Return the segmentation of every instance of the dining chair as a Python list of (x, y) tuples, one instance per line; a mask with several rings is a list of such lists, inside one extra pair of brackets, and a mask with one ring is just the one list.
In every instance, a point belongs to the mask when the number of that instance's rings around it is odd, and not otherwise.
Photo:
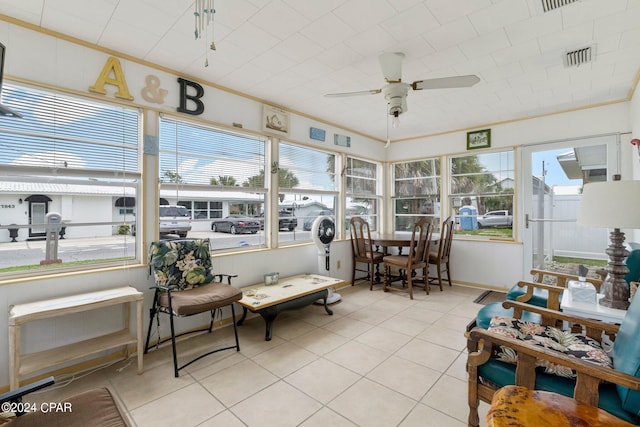
[(443, 290), (443, 283), (442, 276), (446, 271), (447, 279), (450, 287), (452, 285), (451, 281), (450, 266), (450, 254), (452, 242), (454, 222), (454, 216), (450, 216), (443, 221), (439, 242), (437, 248), (431, 248), (429, 255), (429, 264), (436, 265), (437, 277), (429, 277), (429, 281), (433, 281), (437, 280), (441, 291)]
[[(429, 218), (422, 218), (414, 224), (409, 250), (407, 255), (386, 255), (383, 259), (385, 267), (384, 291), (395, 290), (401, 291), (409, 293), (410, 299), (413, 299), (413, 286), (422, 283), (427, 295), (429, 294), (428, 269), (428, 258), (432, 235), (432, 226)], [(402, 286), (401, 288), (391, 286), (391, 267), (400, 270)], [(418, 270), (422, 271), (421, 275), (418, 274)]]
[[(179, 370), (210, 354), (229, 349), (240, 351), (235, 319), (234, 302), (242, 299), (242, 292), (231, 285), (231, 278), (237, 276), (213, 272), (209, 243), (209, 239), (194, 239), (190, 240), (163, 240), (150, 243), (149, 265), (155, 279), (155, 289), (144, 353), (148, 352), (153, 322), (155, 317), (158, 333), (158, 345), (160, 341), (160, 314), (163, 313), (169, 316), (175, 378), (179, 376)], [(231, 308), (231, 322), (234, 328), (235, 344), (214, 349), (198, 356), (181, 366), (178, 366), (176, 347), (176, 337), (195, 332), (212, 331), (216, 311), (227, 306)], [(174, 324), (174, 317), (184, 317), (209, 312), (211, 317), (208, 327), (176, 334)], [(222, 283), (223, 277), (226, 278), (227, 283)]]
[[(370, 290), (373, 290), (373, 286), (376, 282), (374, 270), (374, 266), (379, 266), (383, 261), (384, 253), (376, 251), (372, 248), (371, 241), (370, 228), (368, 223), (361, 217), (352, 217), (350, 221), (350, 227), (353, 259), (352, 282), (352, 286), (355, 285), (355, 279), (356, 271), (367, 272), (367, 277), (370, 282)], [(367, 264), (366, 270), (357, 266), (358, 262)]]

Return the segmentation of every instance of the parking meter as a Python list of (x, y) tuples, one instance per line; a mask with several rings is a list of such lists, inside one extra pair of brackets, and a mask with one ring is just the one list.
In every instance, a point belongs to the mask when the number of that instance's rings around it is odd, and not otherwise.
[(59, 234), (62, 227), (62, 218), (60, 214), (55, 212), (51, 212), (45, 215), (46, 245), (46, 257), (44, 263), (58, 263), (62, 261), (57, 257), (58, 252), (58, 244)]

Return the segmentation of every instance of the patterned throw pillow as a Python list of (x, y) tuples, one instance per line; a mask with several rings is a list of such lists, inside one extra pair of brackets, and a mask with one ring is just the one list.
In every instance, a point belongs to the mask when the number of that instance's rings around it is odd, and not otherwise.
[(149, 258), (156, 284), (168, 287), (174, 290), (185, 290), (212, 282), (214, 279), (208, 239), (194, 239), (192, 240), (165, 240), (151, 243)]
[[(519, 320), (511, 317), (496, 316), (492, 318), (488, 330), (497, 334), (521, 340), (574, 357), (602, 366), (612, 368), (613, 366), (611, 359), (598, 342), (586, 336), (573, 333), (569, 331), (564, 331), (556, 328)], [(546, 360), (538, 359), (535, 365), (546, 373), (571, 378), (576, 378), (576, 372), (568, 367), (556, 364)], [(503, 362), (517, 364), (517, 352), (507, 346), (500, 346), (494, 350), (494, 357)]]

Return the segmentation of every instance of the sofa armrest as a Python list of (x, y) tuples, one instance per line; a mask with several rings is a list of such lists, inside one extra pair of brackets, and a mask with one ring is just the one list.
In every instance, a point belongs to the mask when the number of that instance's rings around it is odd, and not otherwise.
[[(534, 277), (533, 281), (538, 283), (542, 282), (544, 276), (554, 276), (557, 280), (557, 286), (561, 287), (566, 288), (569, 280), (579, 280), (579, 276), (577, 275), (570, 274), (547, 270), (537, 269), (531, 269), (530, 274)], [(590, 277), (586, 277), (586, 281), (591, 283), (595, 286), (598, 291), (604, 280)]]
[(536, 288), (546, 290), (548, 294), (547, 299), (547, 308), (553, 310), (560, 310), (560, 295), (566, 288), (554, 285), (550, 285), (536, 282), (520, 281), (516, 285), (521, 288), (526, 287), (526, 293), (516, 298), (517, 301), (525, 303), (530, 301)]
[(521, 318), (522, 311), (527, 311), (540, 314), (543, 320), (542, 324), (546, 326), (554, 326), (560, 321), (568, 322), (582, 325), (586, 330), (586, 335), (600, 342), (602, 338), (602, 333), (611, 334), (615, 334), (618, 332), (620, 325), (604, 322), (597, 320), (564, 313), (559, 311), (547, 309), (532, 305), (515, 301), (506, 300), (501, 304), (505, 309), (514, 308), (514, 318)]
[(609, 368), (596, 365), (571, 356), (549, 349), (533, 345), (521, 340), (497, 334), (487, 330), (476, 328), (470, 332), (469, 339), (477, 343), (478, 350), (469, 354), (467, 364), (471, 376), (477, 375), (477, 367), (487, 362), (491, 356), (493, 347), (499, 345), (510, 347), (518, 353), (516, 372), (515, 385), (523, 386), (535, 390), (536, 370), (536, 359), (543, 359), (573, 369), (577, 375), (573, 397), (580, 402), (594, 406), (598, 406), (598, 386), (603, 381), (623, 386), (633, 390), (640, 390), (640, 378)]

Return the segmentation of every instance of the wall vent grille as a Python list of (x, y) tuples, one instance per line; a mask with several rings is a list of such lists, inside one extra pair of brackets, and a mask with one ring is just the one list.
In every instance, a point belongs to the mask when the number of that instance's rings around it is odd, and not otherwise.
[(595, 46), (583, 47), (585, 48), (576, 49), (571, 51), (567, 51), (564, 56), (564, 65), (567, 67), (579, 66), (585, 63), (589, 63), (595, 61)]
[(541, 0), (542, 2), (543, 9), (545, 13), (551, 11), (560, 7), (562, 7), (575, 2), (579, 0)]

